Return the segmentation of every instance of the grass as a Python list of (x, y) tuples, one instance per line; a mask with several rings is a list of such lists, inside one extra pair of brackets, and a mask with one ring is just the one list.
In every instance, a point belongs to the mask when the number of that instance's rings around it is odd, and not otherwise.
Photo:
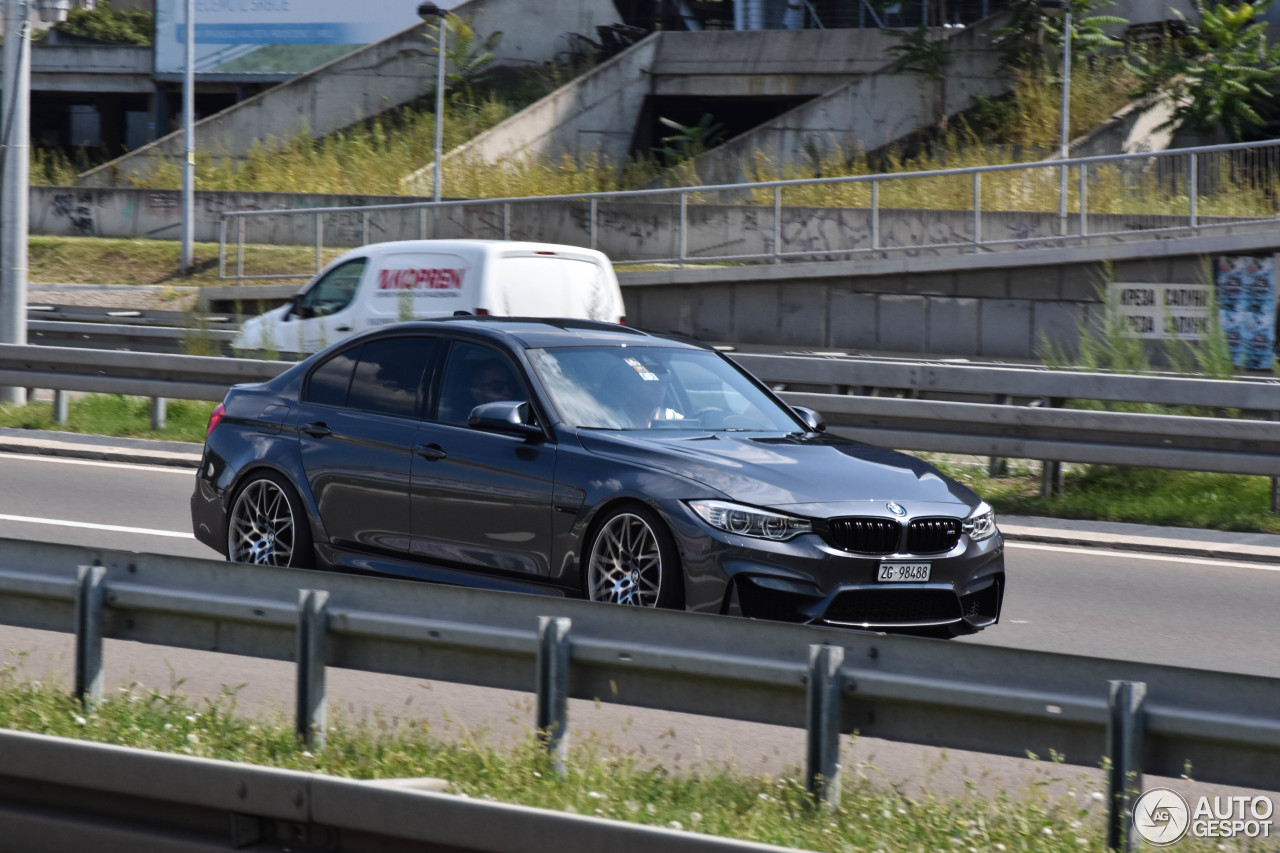
[(72, 398), (68, 405), (68, 421), (64, 424), (56, 424), (53, 419), (52, 403), (38, 402), (19, 407), (0, 405), (0, 427), (40, 430), (51, 430), (98, 435), (195, 442), (203, 442), (209, 415), (215, 404), (202, 401), (168, 400), (166, 410), (166, 427), (158, 431), (151, 429), (150, 402), (148, 398), (101, 394), (91, 394)]
[(1000, 513), (1213, 529), (1226, 531), (1280, 533), (1280, 518), (1270, 512), (1270, 477), (1096, 465), (1067, 465), (1063, 494), (1049, 498), (1040, 496), (1040, 464), (1012, 462), (1009, 476), (988, 477), (985, 463), (966, 463), (932, 454), (920, 454), (951, 476), (974, 489)]
[[(131, 284), (201, 286), (224, 284), (218, 277), (218, 243), (193, 243), (193, 274), (184, 277), (178, 272), (181, 256), (180, 241), (86, 237), (33, 236), (29, 239), (29, 277), (33, 289), (38, 288), (38, 283)], [(256, 245), (246, 247), (246, 264), (260, 274), (298, 274), (299, 270), (312, 270), (316, 264), (313, 246), (274, 246)], [(334, 248), (322, 253), (322, 260), (326, 263), (346, 249)], [(295, 279), (299, 283), (311, 275), (309, 271)], [(234, 259), (234, 247), (230, 247), (229, 257)]]
[[(127, 684), (88, 713), (71, 696), (41, 682), (20, 679), (10, 664), (0, 674), (0, 726), (28, 732), (359, 779), (423, 777), (446, 779), (451, 794), (818, 851), (908, 853), (923, 851), (1081, 853), (1103, 850), (1103, 794), (1082, 770), (1073, 780), (1059, 763), (1044, 762), (1038, 779), (1021, 792), (989, 791), (970, 781), (972, 796), (948, 797), (925, 792), (914, 796), (878, 779), (875, 767), (857, 761), (856, 739), (846, 757), (841, 801), (833, 811), (813, 807), (797, 767), (775, 775), (752, 774), (732, 765), (707, 765), (676, 773), (635, 749), (624, 749), (592, 735), (571, 746), (566, 777), (557, 778), (532, 734), (514, 747), (492, 747), (480, 733), (458, 740), (436, 738), (427, 721), (410, 718), (353, 723), (336, 714), (327, 731), (327, 747), (313, 753), (297, 746), (291, 721), (238, 714), (233, 690), (198, 704), (175, 691), (161, 692)], [(1179, 849), (1194, 851), (1217, 849), (1201, 842), (1183, 841)], [(1065, 793), (1049, 794), (1052, 784)]]

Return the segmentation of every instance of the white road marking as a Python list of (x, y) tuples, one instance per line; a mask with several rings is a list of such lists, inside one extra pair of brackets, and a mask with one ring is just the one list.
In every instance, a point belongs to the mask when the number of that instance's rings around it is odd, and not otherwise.
[(0, 521), (10, 521), (24, 523), (71, 527), (104, 531), (191, 539), (195, 539), (194, 534), (187, 532), (168, 531), (127, 526), (100, 524), (95, 523), (0, 514)]
[(121, 462), (114, 462), (79, 458), (54, 456), (39, 454), (29, 454), (5, 452), (0, 452), (0, 459), (9, 458), (24, 461), (35, 461), (65, 464), (75, 464), (100, 467), (167, 473), (175, 473), (194, 478), (196, 473), (196, 468), (173, 466), (162, 466)]
[(1078, 546), (1063, 546), (1034, 543), (1005, 541), (1005, 547), (1066, 553), (1084, 554), (1122, 558), (1211, 566), (1219, 568), (1237, 568), (1276, 572), (1280, 572), (1280, 565), (1259, 563), (1235, 562), (1220, 558), (1190, 557), (1150, 552), (1125, 551)]

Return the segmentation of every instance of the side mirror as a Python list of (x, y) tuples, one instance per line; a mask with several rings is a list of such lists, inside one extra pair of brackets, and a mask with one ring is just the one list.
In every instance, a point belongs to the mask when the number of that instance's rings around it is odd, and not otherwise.
[(810, 432), (818, 433), (826, 431), (826, 426), (821, 414), (810, 408), (798, 406), (794, 406), (792, 409), (806, 426)]
[(543, 437), (543, 429), (531, 422), (531, 409), (528, 402), (506, 401), (498, 401), (478, 405), (471, 412), (468, 418), (468, 426), (473, 428), (494, 431), (528, 438)]
[(286, 301), (287, 308), (281, 318), (283, 320), (287, 320), (291, 318), (303, 319), (304, 317), (299, 305), (303, 294), (299, 292), (290, 296)]

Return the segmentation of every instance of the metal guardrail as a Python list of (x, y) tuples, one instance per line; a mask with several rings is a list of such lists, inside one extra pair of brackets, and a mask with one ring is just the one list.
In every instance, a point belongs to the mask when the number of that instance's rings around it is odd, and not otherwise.
[[(1280, 421), (1223, 417), (1200, 417), (1054, 408), (1065, 399), (1128, 401), (1259, 413), (1268, 418), (1280, 412), (1280, 382), (1271, 380), (1216, 380), (1167, 376), (1141, 376), (936, 363), (741, 353), (732, 357), (771, 385), (798, 389), (781, 392), (785, 401), (822, 411), (832, 431), (895, 449), (961, 453), (1048, 461), (1129, 465), (1280, 477)], [(0, 344), (0, 385), (218, 401), (232, 383), (268, 380), (291, 366), (283, 362)], [(877, 389), (898, 389), (911, 395), (975, 395), (1001, 401), (990, 403), (866, 396)], [(1019, 397), (1044, 405), (1006, 405)]]
[[(1129, 815), (1143, 772), (1176, 777), (1188, 771), (1198, 780), (1265, 789), (1280, 789), (1280, 679), (701, 614), (629, 608), (577, 600), (146, 554), (0, 539), (0, 624), (76, 633), (76, 691), (90, 704), (103, 696), (102, 658), (104, 637), (297, 662), (297, 731), (310, 742), (323, 739), (325, 667), (331, 666), (537, 693), (535, 724), (559, 762), (569, 730), (569, 697), (807, 729), (807, 786), (816, 795), (833, 800), (839, 792), (839, 733), (856, 731), (871, 737), (1004, 755), (1059, 755), (1068, 763), (1095, 766), (1105, 757), (1112, 760), (1109, 845), (1127, 844)], [(91, 791), (95, 784), (130, 784), (87, 759), (98, 747), (85, 746), (69, 783)], [(206, 787), (194, 782), (165, 793), (240, 807), (230, 782)], [(0, 779), (14, 762), (0, 740)], [(0, 808), (24, 794), (0, 788)], [(27, 774), (54, 772), (30, 759)], [(473, 848), (511, 852), (528, 847), (494, 846)], [(145, 777), (133, 786), (160, 790)], [(352, 819), (368, 818), (352, 801)], [(531, 843), (516, 836), (507, 845)]]
[[(449, 236), (528, 240), (579, 245), (606, 251), (617, 264), (666, 263), (678, 264), (835, 259), (926, 250), (973, 252), (1087, 244), (1094, 241), (1198, 232), (1276, 218), (1276, 184), (1280, 169), (1280, 140), (1141, 153), (915, 172), (532, 197), (515, 197), (348, 207), (224, 212), (220, 221), (219, 276), (235, 281), (292, 278), (320, 270), (327, 245), (351, 247), (375, 241)], [(309, 244), (314, 248), (312, 269), (287, 275), (246, 273), (246, 244)], [(647, 255), (606, 244), (603, 236), (614, 221), (635, 215), (642, 211)], [(938, 209), (919, 209), (921, 194), (951, 201)], [(743, 241), (759, 250), (725, 253), (723, 246)], [(891, 228), (889, 218), (909, 213), (902, 228)], [(731, 220), (730, 212), (750, 209), (749, 217)], [(792, 201), (802, 192), (817, 196), (813, 201)]]
[(468, 853), (557, 853), (606, 850), (659, 851), (674, 853), (783, 853), (784, 848), (579, 815), (476, 800), (419, 789), (422, 780), (364, 781), (5, 731), (0, 731), (0, 817), (6, 850), (27, 853), (116, 850), (132, 853), (221, 853), (236, 849), (382, 853), (422, 850)]
[(64, 320), (29, 320), (27, 326), (29, 343), (41, 345), (99, 349), (111, 349), (174, 354), (185, 353), (190, 346), (196, 345), (215, 350), (224, 355), (229, 355), (236, 332), (234, 328), (211, 328), (189, 329), (177, 327), (87, 322)]

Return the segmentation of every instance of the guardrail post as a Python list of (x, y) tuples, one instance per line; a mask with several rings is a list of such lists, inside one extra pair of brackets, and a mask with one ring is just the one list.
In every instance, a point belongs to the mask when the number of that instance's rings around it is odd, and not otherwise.
[[(1062, 461), (1042, 460), (1041, 485), (1040, 493), (1042, 497), (1049, 498), (1063, 494), (1064, 489), (1064, 479)], [(1047, 398), (1044, 405), (1048, 408), (1060, 408), (1064, 400), (1057, 398)]]
[[(1005, 476), (1008, 472), (1008, 463), (1007, 459), (1000, 457), (989, 457), (988, 464), (988, 477), (996, 477)], [(1012, 400), (1012, 396), (1005, 394), (997, 394), (993, 396), (993, 402), (999, 405), (1007, 406), (1011, 404)]]
[(52, 411), (52, 416), (55, 423), (60, 424), (65, 424), (68, 419), (68, 396), (66, 391), (62, 390), (55, 390), (54, 395)]
[(541, 616), (539, 620), (536, 684), (536, 727), (540, 741), (544, 744), (552, 760), (554, 772), (563, 777), (567, 755), (568, 697), (571, 647), (569, 637), (571, 622), (570, 618)]
[(152, 397), (150, 418), (152, 431), (158, 431), (164, 429), (167, 421), (167, 399), (162, 397)]
[(844, 655), (843, 647), (814, 643), (810, 647), (806, 716), (807, 742), (806, 765), (806, 788), (811, 795), (820, 799), (829, 807), (834, 807), (840, 800), (840, 739), (841, 701), (843, 686), (841, 671)]
[(102, 612), (105, 596), (105, 580), (106, 568), (100, 565), (78, 566), (77, 577), (76, 617), (75, 630), (75, 695), (86, 709), (101, 701), (104, 693), (102, 665), (103, 639), (103, 625)]
[(299, 590), (296, 643), (297, 676), (296, 731), (298, 739), (309, 749), (323, 749), (325, 744), (326, 709), (325, 696), (326, 634), (328, 592), (321, 590)]
[(1144, 682), (1110, 681), (1109, 707), (1110, 711), (1107, 735), (1107, 753), (1111, 760), (1108, 776), (1108, 809), (1107, 846), (1110, 850), (1125, 851), (1132, 849), (1131, 831), (1133, 820), (1133, 806), (1142, 786), (1143, 715), (1147, 686)]

